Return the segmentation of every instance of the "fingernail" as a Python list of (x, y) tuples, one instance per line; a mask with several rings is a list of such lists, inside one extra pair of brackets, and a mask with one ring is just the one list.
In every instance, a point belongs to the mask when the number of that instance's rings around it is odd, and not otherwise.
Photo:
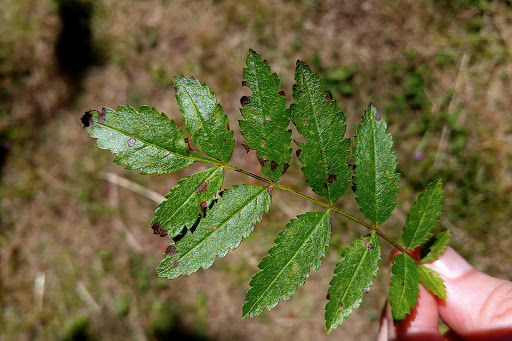
[(448, 278), (459, 278), (473, 268), (465, 259), (452, 249), (453, 248), (448, 247), (438, 260), (430, 264), (424, 264), (428, 267), (442, 275)]

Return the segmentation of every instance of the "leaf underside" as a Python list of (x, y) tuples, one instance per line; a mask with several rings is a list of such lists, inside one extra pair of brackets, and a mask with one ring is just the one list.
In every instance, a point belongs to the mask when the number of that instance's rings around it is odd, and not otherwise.
[(290, 161), (291, 147), (290, 149), (291, 132), (287, 130), (290, 122), (289, 110), (285, 110), (286, 98), (279, 94), (280, 81), (276, 73), (271, 73), (269, 64), (265, 61), (255, 52), (250, 50), (247, 59), (247, 66), (243, 72), (245, 83), (252, 91), (253, 95), (246, 98), (243, 102), (240, 110), (244, 120), (239, 121), (241, 132), (247, 142), (248, 147), (255, 150), (262, 166), (263, 173), (267, 175), (272, 181), (277, 181), (288, 167)]
[(261, 221), (264, 212), (268, 212), (271, 202), (271, 198), (266, 188), (252, 185), (236, 185), (231, 189), (225, 190), (223, 197), (214, 205), (205, 218), (201, 220), (194, 232), (187, 232), (184, 237), (174, 244), (173, 251), (163, 259), (157, 269), (160, 276), (172, 279), (184, 275), (189, 275), (195, 272), (201, 267), (207, 270), (212, 264), (217, 256), (224, 257), (230, 249), (237, 249), (242, 239), (247, 237), (252, 232), (256, 222)]
[(431, 269), (424, 266), (417, 266), (419, 276), (422, 284), (430, 291), (435, 295), (441, 299), (446, 300), (446, 288), (443, 280), (438, 273)]
[(356, 188), (355, 192), (357, 196), (356, 200), (360, 207), (360, 210), (367, 218), (378, 226), (388, 219), (395, 206), (395, 200), (398, 193), (397, 185), (399, 180), (399, 174), (395, 172), (397, 166), (396, 157), (396, 153), (391, 151), (393, 143), (391, 135), (385, 133), (387, 125), (384, 120), (381, 120), (375, 107), (371, 104), (366, 110), (363, 117), (362, 122), (357, 129), (357, 136), (354, 138), (355, 144), (353, 151), (353, 157), (356, 167), (354, 170), (355, 175), (353, 181)]
[(391, 269), (392, 275), (390, 279), (389, 301), (391, 308), (392, 317), (395, 324), (401, 322), (416, 304), (419, 291), (420, 278), (418, 272), (417, 266), (412, 258), (403, 254), (398, 254), (393, 259)]
[(436, 260), (444, 251), (446, 247), (450, 240), (450, 231), (446, 230), (436, 235), (431, 238), (433, 244), (427, 243), (431, 245), (425, 245), (422, 250), (422, 254), (427, 253), (424, 257), (423, 256), (421, 262), (431, 262)]
[(234, 146), (233, 132), (229, 130), (229, 123), (228, 118), (223, 112), (222, 106), (216, 102), (216, 97), (206, 85), (202, 85), (197, 79), (190, 77), (180, 76), (174, 78), (174, 85), (177, 90), (176, 99), (181, 112), (185, 117), (184, 123), (188, 131), (191, 135), (192, 142), (204, 153), (224, 163), (228, 162), (233, 152)]
[(152, 224), (160, 224), (161, 229), (168, 231), (169, 238), (172, 238), (180, 233), (184, 227), (192, 227), (202, 212), (215, 198), (222, 185), (224, 178), (224, 168), (218, 167), (211, 167), (211, 168), (192, 174), (178, 181), (178, 185), (171, 189), (166, 196), (166, 200), (161, 203), (157, 209)]
[(293, 87), (293, 96), (296, 102), (290, 106), (292, 120), (300, 134), (306, 137), (306, 143), (296, 143), (301, 149), (299, 159), (304, 166), (302, 170), (307, 182), (314, 192), (333, 203), (341, 197), (348, 187), (350, 182), (351, 171), (347, 164), (349, 153), (350, 139), (343, 139), (346, 130), (345, 117), (341, 111), (336, 111), (335, 104), (329, 91), (322, 92), (322, 84), (319, 76), (311, 72), (310, 68), (303, 62), (297, 61), (295, 77), (296, 83)]
[(368, 239), (360, 238), (353, 242), (342, 254), (334, 270), (335, 276), (331, 279), (328, 291), (329, 300), (325, 308), (325, 316), (327, 332), (329, 333), (339, 325), (341, 325), (344, 319), (350, 316), (353, 310), (359, 307), (364, 292), (368, 291), (379, 268), (379, 262), (381, 254), (379, 241), (375, 232), (373, 232)]
[(164, 113), (160, 114), (156, 109), (145, 106), (140, 106), (140, 112), (129, 106), (119, 106), (117, 111), (105, 107), (102, 112), (91, 110), (82, 117), (86, 130), (90, 136), (97, 139), (97, 146), (102, 149), (106, 149), (110, 152), (117, 154), (113, 161), (130, 169), (140, 169), (142, 174), (156, 174), (172, 173), (187, 167), (197, 160), (205, 160), (202, 156), (189, 150), (185, 141), (186, 135), (181, 129), (177, 127), (174, 121), (169, 119)]
[(322, 258), (329, 243), (331, 227), (330, 222), (330, 210), (322, 212), (309, 212), (299, 216), (287, 223), (287, 229), (281, 232), (279, 237), (275, 240), (276, 244), (269, 251), (269, 255), (263, 258), (259, 265), (261, 271), (255, 274), (250, 283), (251, 288), (247, 293), (245, 298), (246, 302), (243, 307), (243, 318), (252, 317), (260, 314), (264, 308), (271, 309), (278, 304), (281, 298), (287, 300), (296, 292), (298, 285), (303, 285), (309, 276), (311, 267), (316, 271), (320, 267)]
[(406, 247), (410, 249), (416, 248), (425, 242), (430, 238), (432, 229), (436, 226), (438, 218), (441, 212), (443, 195), (442, 183), (440, 180), (436, 180), (428, 185), (427, 190), (419, 195), (417, 200), (413, 205), (407, 218), (402, 237)]

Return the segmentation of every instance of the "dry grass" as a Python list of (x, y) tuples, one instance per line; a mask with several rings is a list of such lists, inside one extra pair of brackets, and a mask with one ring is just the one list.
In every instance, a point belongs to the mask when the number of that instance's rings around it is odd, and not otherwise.
[[(85, 110), (109, 106), (150, 104), (174, 118), (180, 118), (170, 90), (170, 77), (183, 73), (197, 77), (213, 89), (234, 127), (239, 117), (239, 98), (246, 93), (240, 85), (242, 68), (249, 47), (261, 53), (281, 77), (283, 90), (290, 96), (295, 60), (300, 57), (328, 78), (339, 67), (356, 66), (356, 72), (350, 80), (357, 89), (349, 96), (334, 95), (349, 117), (350, 130), (370, 100), (384, 112), (395, 139), (402, 178), (398, 209), (385, 228), (389, 231), (400, 226), (415, 195), (433, 178), (442, 177), (446, 184), (446, 206), (441, 224), (452, 230), (455, 246), (479, 268), (495, 276), (512, 280), (512, 237), (510, 233), (512, 192), (512, 123), (507, 109), (512, 106), (512, 9), (497, 1), (484, 10), (462, 6), (454, 10), (453, 2), (407, 1), (370, 2), (348, 1), (223, 1), (195, 2), (176, 0), (126, 1), (94, 0), (94, 36), (104, 56), (103, 64), (90, 68), (79, 92), (58, 70), (53, 53), (59, 31), (56, 3), (26, 0), (6, 2), (0, 20), (0, 85), (0, 142), (11, 145), (1, 176), (0, 263), (1, 340), (60, 339), (82, 330), (99, 339), (158, 339), (158, 332), (187, 333), (214, 339), (320, 340), (330, 338), (369, 339), (376, 334), (379, 310), (385, 296), (387, 276), (385, 269), (360, 309), (327, 338), (323, 325), (323, 301), (338, 253), (361, 229), (341, 219), (334, 222), (333, 247), (321, 268), (291, 300), (255, 319), (240, 320), (243, 298), (259, 261), (287, 220), (314, 206), (276, 192), (270, 216), (241, 247), (207, 271), (171, 281), (157, 278), (155, 270), (167, 243), (153, 235), (149, 226), (157, 197), (151, 191), (164, 195), (182, 176), (200, 168), (162, 177), (144, 176), (111, 163), (112, 157), (96, 148), (78, 121)], [(235, 159), (238, 165), (258, 173), (259, 163), (242, 149), (239, 133)], [(306, 191), (296, 162), (282, 181)], [(408, 95), (406, 77), (419, 74), (425, 82)], [(128, 187), (104, 179), (107, 172), (127, 181)], [(399, 94), (407, 95), (403, 110), (385, 110), (400, 101)], [(341, 205), (357, 214), (351, 195)], [(226, 185), (248, 180), (235, 174)], [(130, 181), (143, 187), (143, 193), (133, 191)], [(417, 161), (413, 154), (421, 149), (426, 157)], [(411, 98), (425, 97), (419, 105), (411, 102)]]

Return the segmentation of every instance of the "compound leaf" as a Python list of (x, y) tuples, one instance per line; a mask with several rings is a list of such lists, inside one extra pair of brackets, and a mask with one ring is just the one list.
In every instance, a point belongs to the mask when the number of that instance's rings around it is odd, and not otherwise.
[(336, 105), (329, 91), (323, 92), (320, 77), (312, 72), (310, 68), (303, 62), (297, 61), (295, 78), (296, 83), (293, 87), (293, 96), (296, 102), (290, 106), (292, 120), (299, 132), (307, 138), (304, 144), (297, 143), (301, 150), (299, 160), (305, 165), (302, 169), (308, 183), (316, 194), (327, 198), (332, 204), (341, 197), (348, 187), (350, 182), (351, 171), (347, 164), (349, 153), (350, 139), (343, 139), (346, 130), (345, 117), (343, 113), (334, 109)]
[(156, 109), (145, 106), (140, 106), (140, 112), (129, 106), (119, 106), (117, 111), (109, 108), (104, 108), (101, 113), (94, 110), (85, 113), (82, 119), (85, 129), (91, 137), (97, 138), (97, 146), (102, 149), (106, 149), (110, 152), (117, 154), (113, 162), (123, 165), (128, 169), (141, 169), (141, 174), (156, 174), (172, 173), (187, 167), (197, 160), (201, 161), (208, 160), (196, 153), (190, 152), (185, 141), (186, 137), (185, 133), (176, 126), (175, 122), (162, 113), (160, 114)]
[(197, 221), (198, 217), (210, 204), (216, 196), (222, 185), (224, 178), (224, 168), (218, 167), (211, 167), (211, 168), (192, 174), (178, 181), (178, 185), (171, 189), (166, 196), (166, 200), (161, 203), (155, 212), (155, 216), (152, 222), (153, 225), (158, 224), (160, 228), (167, 231), (170, 238), (172, 238), (180, 233), (185, 226), (190, 228)]
[(373, 280), (377, 273), (381, 254), (379, 241), (375, 232), (372, 232), (369, 239), (360, 238), (353, 242), (350, 247), (343, 252), (334, 270), (335, 275), (330, 282), (330, 286), (328, 290), (328, 301), (325, 308), (325, 316), (327, 332), (330, 332), (343, 322), (343, 319), (349, 317), (354, 309), (358, 308), (362, 299), (363, 292), (367, 292), (372, 284)]
[(394, 256), (391, 268), (392, 275), (390, 281), (389, 301), (391, 308), (392, 317), (395, 324), (396, 324), (403, 320), (410, 312), (417, 302), (417, 296), (419, 292), (419, 287), (420, 279), (417, 266), (412, 258), (402, 253)]
[(435, 295), (441, 299), (446, 300), (446, 288), (443, 280), (438, 273), (431, 269), (424, 266), (417, 266), (420, 279), (422, 284), (430, 291)]
[(275, 241), (275, 245), (269, 250), (268, 256), (264, 257), (259, 264), (261, 271), (255, 274), (250, 283), (251, 288), (246, 295), (246, 302), (243, 307), (243, 318), (252, 317), (260, 314), (264, 308), (271, 309), (278, 304), (280, 299), (288, 300), (297, 290), (298, 285), (303, 285), (309, 276), (311, 267), (316, 271), (320, 267), (322, 258), (329, 243), (331, 227), (330, 222), (330, 210), (322, 212), (309, 212), (299, 216), (287, 224), (287, 229), (283, 231)]
[(355, 144), (353, 152), (353, 157), (356, 167), (354, 170), (355, 175), (353, 180), (356, 188), (355, 192), (357, 196), (356, 200), (360, 207), (360, 211), (370, 220), (378, 226), (382, 224), (389, 217), (395, 206), (395, 200), (398, 193), (397, 185), (399, 180), (399, 174), (395, 173), (397, 165), (395, 152), (391, 152), (391, 148), (393, 144), (391, 135), (385, 133), (387, 126), (384, 120), (380, 119), (379, 115), (375, 107), (371, 103), (366, 110), (363, 117), (362, 122), (357, 129), (357, 136), (354, 138)]
[(241, 132), (247, 142), (248, 147), (255, 150), (262, 166), (263, 173), (267, 175), (272, 181), (277, 181), (289, 166), (291, 150), (289, 146), (291, 141), (291, 132), (287, 131), (290, 120), (289, 110), (285, 110), (286, 98), (279, 91), (280, 82), (277, 74), (271, 72), (269, 64), (265, 61), (254, 51), (250, 49), (247, 59), (247, 67), (243, 69), (244, 84), (252, 90), (253, 95), (249, 97), (245, 96), (240, 100), (243, 106), (240, 110), (244, 120), (239, 121)]
[(177, 90), (176, 99), (181, 112), (185, 117), (184, 122), (188, 131), (191, 135), (192, 142), (204, 153), (224, 163), (228, 162), (232, 154), (234, 147), (233, 133), (229, 128), (229, 122), (227, 117), (223, 112), (222, 106), (216, 102), (216, 97), (210, 90), (207, 85), (203, 85), (195, 78), (183, 76), (174, 77), (174, 86)]
[(443, 192), (441, 180), (436, 180), (428, 185), (427, 190), (419, 195), (417, 200), (412, 206), (409, 214), (406, 220), (406, 224), (403, 230), (402, 238), (406, 247), (412, 249), (418, 247), (429, 239), (431, 235), (431, 231), (437, 223), (437, 220), (441, 212), (442, 206)]
[(436, 235), (430, 239), (428, 243), (422, 248), (421, 253), (422, 258), (421, 261), (424, 262), (431, 262), (436, 260), (444, 251), (446, 247), (450, 240), (450, 231), (446, 230)]
[(212, 264), (217, 256), (224, 257), (230, 249), (237, 249), (242, 239), (247, 237), (253, 230), (255, 223), (262, 220), (264, 212), (268, 212), (271, 202), (271, 198), (266, 188), (252, 185), (235, 185), (233, 189), (225, 190), (224, 194), (209, 212), (205, 218), (201, 220), (194, 232), (189, 231), (177, 242), (169, 247), (165, 257), (161, 262), (157, 269), (160, 276), (172, 279), (180, 276), (194, 273), (201, 267), (207, 270)]

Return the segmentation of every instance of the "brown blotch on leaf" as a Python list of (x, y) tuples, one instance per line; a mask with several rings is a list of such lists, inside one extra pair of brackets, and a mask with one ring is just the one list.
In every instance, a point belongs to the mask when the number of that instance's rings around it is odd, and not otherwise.
[(242, 87), (243, 86), (249, 87), (248, 83), (244, 80), (241, 82)]
[(230, 131), (231, 131), (230, 128), (229, 121), (227, 124), (227, 130)]
[(152, 228), (155, 235), (160, 235), (160, 237), (164, 237), (168, 235), (168, 233), (167, 231), (162, 229), (161, 227), (161, 223), (157, 222), (156, 222), (150, 227)]
[(179, 261), (178, 263), (177, 261), (173, 263), (173, 268), (177, 268), (179, 265)]
[(175, 245), (168, 245), (166, 249), (165, 254), (172, 255), (176, 254), (176, 249)]
[(306, 124), (307, 122), (307, 120), (305, 119), (303, 119), (303, 124)]
[(242, 106), (245, 106), (250, 103), (250, 101), (248, 97), (249, 96), (243, 96), (240, 98), (240, 102)]
[(131, 138), (127, 141), (128, 147), (133, 147), (135, 145), (136, 141), (136, 139), (132, 137), (133, 138)]
[(330, 174), (328, 178), (328, 183), (333, 183), (337, 181), (337, 178), (335, 174)]
[(344, 306), (342, 302), (341, 301), (338, 307), (339, 310), (343, 309)]
[(259, 217), (259, 221), (261, 222), (263, 220), (264, 214), (266, 212), (262, 211), (261, 210)]
[(367, 240), (361, 237), (358, 238), (363, 241), (363, 246), (371, 250), (375, 250), (373, 249), (375, 248), (373, 244), (372, 244)]
[(106, 124), (106, 108), (102, 108), (102, 112), (100, 113), (99, 114), (98, 119), (98, 123), (103, 125)]
[(328, 292), (326, 295), (326, 300), (330, 300), (330, 295)]
[(177, 92), (178, 94), (179, 89), (177, 87), (173, 87), (173, 88), (176, 94)]
[(364, 294), (365, 293), (369, 293), (369, 290), (367, 289), (363, 289)]
[(214, 231), (219, 227), (216, 226), (212, 226), (212, 228)]
[(268, 161), (264, 158), (258, 158), (258, 160), (260, 163), (263, 168), (264, 166), (267, 162)]
[(328, 92), (326, 96), (326, 100), (331, 101), (333, 101), (333, 96), (331, 92)]
[(271, 161), (271, 170), (272, 172), (275, 171), (278, 166), (278, 163), (274, 161)]
[(196, 194), (200, 194), (201, 193), (207, 189), (207, 184), (208, 186), (207, 182), (203, 182), (196, 190), (195, 192)]
[(288, 164), (290, 163), (285, 163), (283, 166), (283, 174), (286, 173), (286, 172), (288, 169), (290, 165)]
[(171, 153), (167, 150), (164, 150), (163, 155), (166, 156), (170, 154)]
[(89, 112), (84, 112), (86, 113), (82, 116), (81, 120), (82, 124), (83, 122), (84, 128), (95, 125), (94, 124), (93, 119), (91, 112), (92, 111), (87, 111)]
[(272, 196), (273, 187), (268, 187), (267, 189), (267, 193), (268, 193), (271, 198)]
[(283, 90), (279, 91), (279, 95), (283, 96), (284, 97), (285, 95), (285, 91), (281, 91)]
[(297, 149), (296, 152), (296, 156), (299, 157), (300, 157), (301, 153), (301, 149)]
[(241, 145), (243, 146), (243, 147), (247, 153), (251, 150), (247, 144), (245, 143)]
[(204, 213), (206, 209), (207, 205), (206, 201), (204, 201), (200, 203), (200, 208), (202, 213)]

